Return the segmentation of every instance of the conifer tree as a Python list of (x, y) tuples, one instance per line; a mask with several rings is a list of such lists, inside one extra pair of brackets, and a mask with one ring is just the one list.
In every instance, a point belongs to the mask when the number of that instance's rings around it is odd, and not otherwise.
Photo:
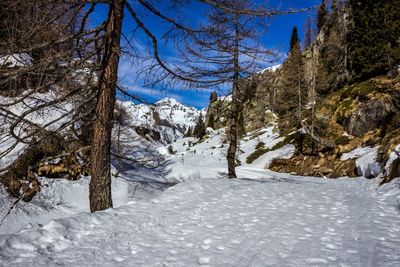
[[(307, 94), (307, 88), (304, 77), (304, 68), (300, 46), (300, 42), (298, 41), (293, 47), (283, 65), (282, 74), (283, 79), (281, 83), (281, 87), (278, 93), (277, 102), (277, 111), (280, 116), (283, 123), (282, 127), (286, 130), (292, 131), (291, 130), (300, 128), (303, 117), (303, 109), (306, 102)], [(292, 37), (291, 40), (295, 39), (299, 40), (298, 37)], [(293, 30), (293, 33), (297, 35), (297, 31)]]
[(290, 41), (290, 45), (289, 52), (291, 52), (295, 46), (296, 46), (298, 42), (299, 44), (298, 30), (296, 26), (294, 27), (293, 27), (291, 36)]
[(400, 63), (400, 44), (399, 40), (400, 26), (400, 6), (398, 0), (378, 1), (368, 0), (364, 1), (350, 0), (349, 4), (352, 10), (353, 20), (354, 27), (348, 35), (349, 51), (349, 66), (355, 79), (364, 79), (379, 75), (385, 74)]
[(322, 0), (322, 2), (319, 8), (317, 16), (317, 25), (318, 31), (320, 31), (324, 25), (326, 21), (327, 14), (326, 1), (324, 0)]
[(211, 104), (217, 101), (218, 99), (218, 95), (216, 91), (213, 91), (210, 95), (209, 99), (210, 103)]
[(337, 0), (332, 0), (331, 6), (331, 10), (333, 14), (334, 13), (337, 12), (338, 6)]
[(209, 116), (207, 124), (207, 127), (209, 127), (213, 129), (214, 129), (215, 125), (214, 127), (214, 119), (215, 121), (214, 116), (211, 112), (211, 114)]
[(306, 48), (310, 47), (313, 41), (313, 36), (312, 21), (311, 17), (308, 17), (306, 23), (305, 22), (305, 27), (304, 34), (305, 32), (304, 39), (304, 48)]
[(196, 124), (193, 131), (193, 136), (198, 137), (196, 138), (202, 139), (204, 137), (206, 133), (206, 129), (205, 124), (203, 120), (202, 114), (201, 113)]

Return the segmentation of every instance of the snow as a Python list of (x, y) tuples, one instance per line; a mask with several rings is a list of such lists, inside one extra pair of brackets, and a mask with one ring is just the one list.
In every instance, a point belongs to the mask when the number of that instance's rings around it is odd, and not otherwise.
[[(62, 179), (47, 179), (41, 178), (40, 180), (43, 186), (40, 193), (31, 202), (18, 205), (4, 221), (3, 225), (0, 228), (0, 235), (5, 234), (14, 233), (19, 231), (26, 227), (33, 227), (32, 223), (36, 226), (46, 223), (52, 219), (69, 216), (82, 212), (89, 212), (89, 177), (84, 177), (77, 181), (70, 181)], [(114, 207), (118, 207), (128, 202), (129, 196), (129, 188), (130, 186), (126, 180), (114, 177), (112, 183), (112, 189), (113, 203)], [(13, 202), (7, 195), (3, 187), (0, 187), (0, 218), (4, 217)]]
[(299, 177), (272, 173), (270, 178), (255, 172), (250, 179), (229, 180), (225, 179), (204, 179), (181, 183), (167, 190), (160, 196), (152, 200), (133, 200), (120, 207), (93, 214), (83, 213), (67, 218), (53, 220), (43, 226), (26, 229), (18, 233), (0, 236), (0, 263), (9, 266), (77, 265), (82, 266), (100, 265), (105, 266), (196, 266), (200, 265), (221, 266), (398, 266), (400, 262), (399, 248), (400, 242), (399, 211), (393, 197), (398, 197), (398, 180), (378, 190), (373, 180), (343, 178), (336, 180)]
[[(141, 104), (136, 105), (129, 101), (124, 102), (118, 101), (127, 111), (130, 118), (130, 124), (134, 126), (145, 127), (149, 129), (155, 130), (161, 134), (161, 142), (166, 143), (170, 143), (183, 136), (187, 131), (189, 127), (194, 127), (202, 111), (196, 109), (196, 108), (183, 105), (173, 98), (165, 98), (160, 100), (153, 105)], [(155, 119), (159, 116), (159, 120)]]
[(0, 56), (0, 66), (13, 67), (30, 67), (32, 64), (32, 59), (28, 54), (24, 53), (20, 53), (16, 54), (13, 54)]
[(271, 72), (275, 72), (279, 69), (281, 68), (282, 64), (278, 64), (278, 65), (271, 66), (267, 68), (266, 68), (259, 72), (261, 74), (267, 71)]
[(376, 177), (383, 172), (382, 171), (380, 165), (376, 160), (377, 155), (378, 151), (378, 147), (360, 147), (348, 153), (344, 153), (341, 157), (341, 160), (356, 159), (356, 164), (358, 175), (370, 178)]
[[(68, 102), (40, 109), (25, 115), (23, 119), (29, 122), (51, 131), (55, 131), (70, 120), (73, 115), (71, 112), (75, 107), (82, 103), (83, 100), (76, 97), (71, 97)], [(19, 143), (14, 137), (9, 134), (9, 130), (15, 119), (10, 119), (8, 115), (2, 114), (0, 117), (0, 153), (11, 149), (8, 154), (0, 158), (0, 169), (7, 167), (18, 158), (27, 146), (26, 144)], [(25, 97), (21, 96), (20, 98), (11, 98), (0, 96), (0, 102), (5, 105), (10, 104), (7, 110), (19, 116), (32, 109), (45, 104), (60, 97), (59, 93), (55, 90), (50, 90), (49, 92), (43, 93), (34, 93)], [(14, 132), (16, 135), (23, 138), (29, 131), (29, 124), (20, 122), (15, 128)], [(20, 103), (11, 105), (19, 99), (24, 101), (18, 101)], [(12, 146), (16, 143), (18, 143), (15, 148)]]

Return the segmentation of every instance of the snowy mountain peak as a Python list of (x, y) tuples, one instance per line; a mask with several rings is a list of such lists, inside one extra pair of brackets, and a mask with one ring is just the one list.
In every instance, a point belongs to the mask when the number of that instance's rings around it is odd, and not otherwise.
[(160, 100), (155, 103), (156, 106), (163, 105), (175, 105), (179, 104), (180, 105), (184, 105), (180, 103), (174, 98), (171, 98), (167, 97), (165, 98), (164, 98)]
[(266, 68), (259, 72), (261, 74), (262, 74), (267, 71), (271, 72), (275, 72), (279, 69), (281, 68), (282, 64), (278, 64), (278, 65), (271, 66)]
[(131, 121), (131, 125), (160, 133), (160, 140), (156, 140), (166, 143), (169, 143), (183, 136), (190, 127), (194, 127), (198, 118), (200, 115), (201, 111), (195, 108), (184, 105), (173, 98), (165, 98), (158, 101), (153, 105), (140, 104), (136, 105), (131, 102), (121, 102), (121, 105), (126, 109)]

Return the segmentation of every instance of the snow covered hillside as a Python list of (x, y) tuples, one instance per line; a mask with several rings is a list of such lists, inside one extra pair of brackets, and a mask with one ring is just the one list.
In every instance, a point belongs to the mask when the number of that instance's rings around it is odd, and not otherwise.
[(134, 126), (157, 131), (161, 134), (161, 139), (156, 141), (161, 141), (165, 143), (170, 143), (183, 136), (187, 131), (189, 127), (194, 127), (202, 111), (198, 110), (193, 107), (189, 107), (182, 104), (172, 98), (164, 98), (153, 105), (141, 104), (136, 105), (131, 102), (121, 102), (121, 104), (126, 110), (131, 119), (132, 125)]

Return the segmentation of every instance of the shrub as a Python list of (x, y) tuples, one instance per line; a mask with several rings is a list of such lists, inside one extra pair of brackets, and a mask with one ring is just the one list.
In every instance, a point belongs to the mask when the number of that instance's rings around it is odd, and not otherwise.
[(349, 144), (350, 140), (351, 139), (347, 136), (340, 136), (335, 139), (335, 144), (338, 145), (345, 145)]

